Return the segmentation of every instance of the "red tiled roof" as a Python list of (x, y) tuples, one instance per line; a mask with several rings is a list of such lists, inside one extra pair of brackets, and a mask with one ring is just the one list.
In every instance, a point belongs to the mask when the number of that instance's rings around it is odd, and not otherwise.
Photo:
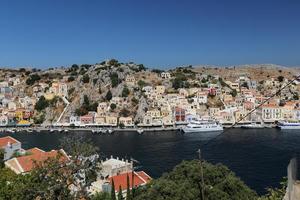
[[(122, 190), (127, 190), (127, 176), (129, 176), (129, 184), (131, 189), (132, 187), (132, 179), (133, 179), (134, 187), (138, 187), (139, 186), (144, 185), (150, 181), (151, 179), (151, 177), (143, 171), (139, 171), (141, 172), (133, 172), (123, 173), (109, 178), (110, 184), (112, 184), (112, 180), (114, 180), (114, 184), (117, 191), (118, 191), (120, 186)], [(133, 175), (133, 178), (132, 177)]]
[(16, 158), (16, 159), (22, 168), (24, 172), (28, 172), (32, 170), (34, 168), (36, 164), (40, 164), (50, 158), (54, 158), (58, 156), (60, 152), (62, 157), (60, 159), (61, 161), (65, 161), (69, 160), (69, 159), (63, 150), (54, 150), (47, 152), (45, 152), (37, 148), (32, 148), (34, 149), (30, 149), (26, 152), (30, 152), (32, 154), (19, 157)]
[(19, 141), (9, 136), (4, 137), (0, 138), (0, 148), (1, 148), (5, 147), (9, 142), (10, 144), (21, 143)]

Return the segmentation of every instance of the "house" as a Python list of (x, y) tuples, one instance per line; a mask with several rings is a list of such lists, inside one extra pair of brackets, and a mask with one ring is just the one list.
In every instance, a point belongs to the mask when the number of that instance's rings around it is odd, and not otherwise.
[(11, 101), (8, 103), (8, 109), (14, 111), (17, 109), (17, 106), (15, 102)]
[(142, 88), (142, 90), (147, 96), (151, 94), (153, 91), (153, 87), (151, 86), (146, 86)]
[(63, 149), (57, 150), (52, 150), (48, 152), (46, 152), (38, 148), (33, 148), (28, 150), (27, 150), (25, 155), (18, 157), (13, 158), (5, 162), (5, 166), (13, 171), (17, 174), (21, 174), (30, 172), (31, 171), (35, 168), (44, 164), (45, 161), (51, 158), (58, 158), (61, 162), (65, 162), (69, 160), (68, 156)]
[(149, 115), (147, 115), (143, 117), (143, 124), (141, 125), (150, 126), (152, 125), (152, 117)]
[(126, 75), (125, 81), (126, 85), (131, 86), (135, 86), (136, 84), (136, 80), (134, 76), (130, 75), (128, 75), (127, 77)]
[(133, 117), (120, 117), (119, 120), (119, 125), (122, 124), (126, 127), (130, 127), (135, 125), (134, 124), (132, 118)]
[(100, 104), (99, 102), (97, 109), (97, 113), (98, 115), (102, 115), (108, 110), (108, 106), (106, 102), (101, 102)]
[(218, 114), (219, 116), (220, 108), (216, 107), (210, 107), (208, 112), (209, 114), (209, 116), (214, 117), (216, 117)]
[(161, 95), (165, 93), (165, 86), (161, 85), (159, 85), (155, 87), (155, 93)]
[(189, 92), (185, 89), (184, 88), (180, 88), (179, 91), (179, 95), (184, 97), (188, 97), (189, 96)]
[(265, 123), (275, 123), (273, 122), (278, 121), (282, 119), (282, 109), (278, 106), (273, 104), (269, 104), (267, 105), (263, 105), (262, 108), (262, 119), (263, 119)]
[(7, 116), (2, 114), (1, 116), (0, 114), (0, 127), (3, 126), (1, 127), (6, 126), (8, 125), (8, 120), (9, 120)]
[(94, 122), (94, 116), (90, 114), (86, 114), (88, 115), (80, 116), (80, 123), (83, 124), (93, 124)]
[(111, 126), (117, 126), (118, 121), (117, 117), (113, 116), (106, 116), (105, 119), (106, 125)]
[(112, 97), (111, 101), (110, 99), (110, 104), (114, 104), (118, 107), (123, 107), (124, 99), (123, 97)]
[(97, 112), (97, 114), (94, 118), (94, 120), (95, 124), (100, 125), (105, 125), (105, 116), (101, 115), (103, 114), (99, 115)]
[(170, 116), (166, 116), (162, 118), (162, 122), (164, 126), (173, 126), (174, 125), (174, 121), (172, 117), (169, 115)]
[(171, 74), (168, 72), (163, 72), (160, 74), (162, 79), (170, 79), (171, 78)]
[(53, 82), (52, 85), (49, 90), (50, 90), (50, 92), (54, 94), (54, 95), (66, 97), (68, 96), (68, 88), (66, 83), (58, 82)]
[(112, 176), (118, 175), (118, 174), (126, 172), (134, 170), (133, 169), (133, 164), (132, 160), (130, 163), (128, 160), (121, 159), (121, 161), (118, 157), (114, 159), (112, 155), (108, 160), (108, 157), (105, 161), (101, 161), (101, 175), (105, 177), (107, 176), (111, 177)]
[(4, 161), (9, 159), (16, 153), (21, 151), (22, 150), (21, 146), (21, 142), (9, 136), (4, 137), (0, 138), (0, 149), (3, 149), (4, 151)]
[(175, 107), (174, 112), (175, 121), (178, 122), (184, 122), (185, 120), (186, 115), (185, 113), (185, 109), (179, 107)]
[(80, 124), (80, 118), (77, 116), (72, 116), (74, 115), (70, 116), (69, 121), (70, 125), (80, 126), (81, 122)]
[[(134, 171), (130, 171), (132, 172), (127, 172), (116, 175), (108, 178), (109, 183), (111, 186), (113, 181), (114, 183), (114, 185), (116, 194), (120, 193), (119, 192), (120, 187), (121, 188), (123, 197), (126, 197), (127, 189), (133, 190), (131, 189), (141, 187), (145, 185), (153, 179), (148, 175), (148, 174), (143, 171), (136, 172)], [(110, 190), (106, 191), (105, 189), (104, 192), (110, 192)], [(127, 183), (128, 178), (129, 176), (129, 183)], [(129, 184), (129, 189), (128, 187)]]
[(207, 92), (198, 91), (195, 96), (194, 99), (195, 101), (201, 104), (206, 104), (207, 102)]

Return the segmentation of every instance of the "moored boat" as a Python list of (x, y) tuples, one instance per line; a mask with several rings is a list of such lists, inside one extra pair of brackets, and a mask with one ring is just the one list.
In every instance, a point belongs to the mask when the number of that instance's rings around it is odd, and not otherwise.
[(298, 121), (293, 122), (285, 121), (281, 121), (283, 122), (279, 122), (277, 127), (283, 130), (299, 130), (300, 128), (300, 122)]
[(223, 131), (223, 126), (216, 121), (212, 120), (193, 120), (186, 126), (182, 129), (185, 133), (189, 133), (206, 132), (219, 131)]
[(264, 125), (255, 123), (250, 123), (252, 124), (246, 124), (241, 126), (241, 128), (250, 129), (258, 129), (265, 128)]

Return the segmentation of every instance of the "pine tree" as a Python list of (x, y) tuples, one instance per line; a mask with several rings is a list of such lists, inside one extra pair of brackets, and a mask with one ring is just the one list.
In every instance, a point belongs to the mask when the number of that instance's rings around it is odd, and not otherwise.
[(123, 200), (122, 191), (121, 184), (119, 187), (118, 198), (118, 200)]
[(130, 183), (128, 173), (127, 176), (127, 189), (126, 200), (131, 200), (132, 198), (131, 199), (130, 187)]
[(115, 188), (114, 181), (112, 178), (112, 182), (111, 195), (111, 200), (116, 200)]

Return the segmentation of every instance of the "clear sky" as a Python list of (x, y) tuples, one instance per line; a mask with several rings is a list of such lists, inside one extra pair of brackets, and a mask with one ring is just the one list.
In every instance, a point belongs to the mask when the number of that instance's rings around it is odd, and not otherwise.
[(68, 65), (75, 63), (96, 63), (108, 58), (115, 58), (123, 62), (132, 61), (152, 67), (169, 67), (187, 64), (201, 64), (224, 65), (270, 63), (292, 66), (300, 66), (300, 0), (174, 0), (18, 0), (0, 0), (0, 66), (23, 66), (44, 67)]

